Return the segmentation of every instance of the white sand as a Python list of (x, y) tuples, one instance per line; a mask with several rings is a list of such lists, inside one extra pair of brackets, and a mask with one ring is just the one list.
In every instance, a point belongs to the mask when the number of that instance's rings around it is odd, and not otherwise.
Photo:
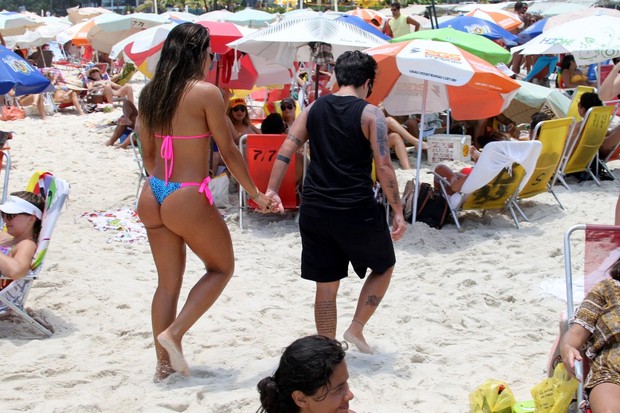
[[(314, 333), (313, 310), (314, 284), (299, 278), (300, 237), (293, 219), (251, 215), (247, 231), (239, 231), (235, 208), (227, 210), (236, 256), (236, 273), (218, 302), (187, 334), (183, 348), (192, 372), (189, 378), (174, 376), (161, 385), (152, 383), (155, 361), (150, 324), (150, 303), (157, 279), (148, 244), (107, 243), (112, 234), (98, 231), (82, 216), (83, 212), (133, 206), (137, 171), (131, 152), (103, 146), (113, 128), (97, 126), (121, 116), (119, 107), (111, 114), (96, 113), (80, 117), (69, 111), (41, 120), (37, 118), (0, 123), (0, 129), (17, 132), (10, 144), (14, 163), (10, 183), (11, 190), (22, 190), (33, 170), (48, 170), (71, 183), (70, 201), (57, 226), (42, 276), (31, 292), (27, 306), (55, 329), (55, 336), (45, 340), (18, 318), (0, 321), (0, 351), (3, 356), (0, 373), (0, 412), (254, 412), (259, 406), (256, 383), (275, 369), (282, 348), (298, 337)], [(396, 244), (397, 265), (390, 290), (365, 332), (377, 354), (369, 356), (352, 349), (347, 354), (354, 410), (360, 412), (469, 412), (468, 394), (489, 377), (507, 381), (519, 400), (530, 399), (529, 390), (544, 377), (548, 354), (557, 330), (557, 320), (565, 303), (541, 293), (541, 280), (563, 278), (563, 232), (575, 223), (611, 224), (620, 182), (603, 182), (600, 188), (592, 182), (574, 183), (572, 193), (558, 186), (557, 191), (568, 210), (562, 212), (550, 195), (541, 195), (523, 203), (531, 221), (517, 231), (507, 213), (467, 213), (462, 219), (464, 233), (451, 224), (438, 232), (421, 223), (409, 227), (404, 239)], [(340, 337), (350, 321), (362, 283), (352, 274), (340, 285), (338, 333)], [(203, 271), (199, 260), (190, 253), (181, 300)], [(414, 172), (397, 170), (401, 189)], [(618, 175), (619, 161), (611, 164)]]

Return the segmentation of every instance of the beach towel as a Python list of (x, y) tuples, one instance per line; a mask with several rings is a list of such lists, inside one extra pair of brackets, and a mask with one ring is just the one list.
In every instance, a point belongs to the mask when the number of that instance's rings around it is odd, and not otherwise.
[(117, 242), (142, 243), (147, 243), (146, 231), (138, 216), (137, 212), (130, 208), (121, 208), (103, 211), (86, 212), (81, 215), (86, 218), (98, 231), (108, 231), (113, 234), (107, 241), (108, 243)]

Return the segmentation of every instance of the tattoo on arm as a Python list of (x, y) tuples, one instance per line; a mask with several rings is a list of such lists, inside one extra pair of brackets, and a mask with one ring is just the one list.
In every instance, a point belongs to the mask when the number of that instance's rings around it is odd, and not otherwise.
[(369, 295), (365, 304), (370, 306), (373, 307), (377, 307), (380, 303), (383, 297), (374, 295)]
[(276, 157), (276, 159), (281, 161), (287, 164), (291, 163), (290, 162), (290, 158), (287, 157), (279, 154)]
[(380, 109), (376, 108), (375, 112), (376, 122), (376, 126), (377, 142), (379, 149), (379, 153), (381, 156), (385, 156), (389, 154), (388, 138), (387, 133), (387, 122)]
[(287, 137), (287, 140), (291, 141), (297, 145), (299, 147), (300, 147), (304, 144), (303, 143), (299, 138), (294, 135), (290, 133), (289, 133)]

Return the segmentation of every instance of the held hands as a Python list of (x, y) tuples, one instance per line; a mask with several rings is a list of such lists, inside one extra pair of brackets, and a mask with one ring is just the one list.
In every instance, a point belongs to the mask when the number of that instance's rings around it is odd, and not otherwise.
[(281, 199), (278, 194), (274, 191), (270, 189), (267, 189), (266, 194), (270, 199), (271, 201), (271, 206), (269, 212), (276, 213), (280, 213), (284, 212), (284, 210)]
[(261, 213), (267, 213), (271, 211), (272, 204), (272, 200), (264, 194), (262, 192), (258, 191), (256, 195), (250, 197), (257, 204), (259, 208)]

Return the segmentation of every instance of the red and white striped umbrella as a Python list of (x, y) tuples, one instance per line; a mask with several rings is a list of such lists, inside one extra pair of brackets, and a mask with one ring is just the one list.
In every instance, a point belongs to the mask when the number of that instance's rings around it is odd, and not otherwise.
[(511, 31), (515, 29), (520, 28), (524, 26), (524, 24), (521, 20), (517, 14), (503, 10), (486, 10), (476, 9), (472, 11), (465, 14), (465, 15), (480, 18), (489, 21), (493, 22), (506, 30)]

